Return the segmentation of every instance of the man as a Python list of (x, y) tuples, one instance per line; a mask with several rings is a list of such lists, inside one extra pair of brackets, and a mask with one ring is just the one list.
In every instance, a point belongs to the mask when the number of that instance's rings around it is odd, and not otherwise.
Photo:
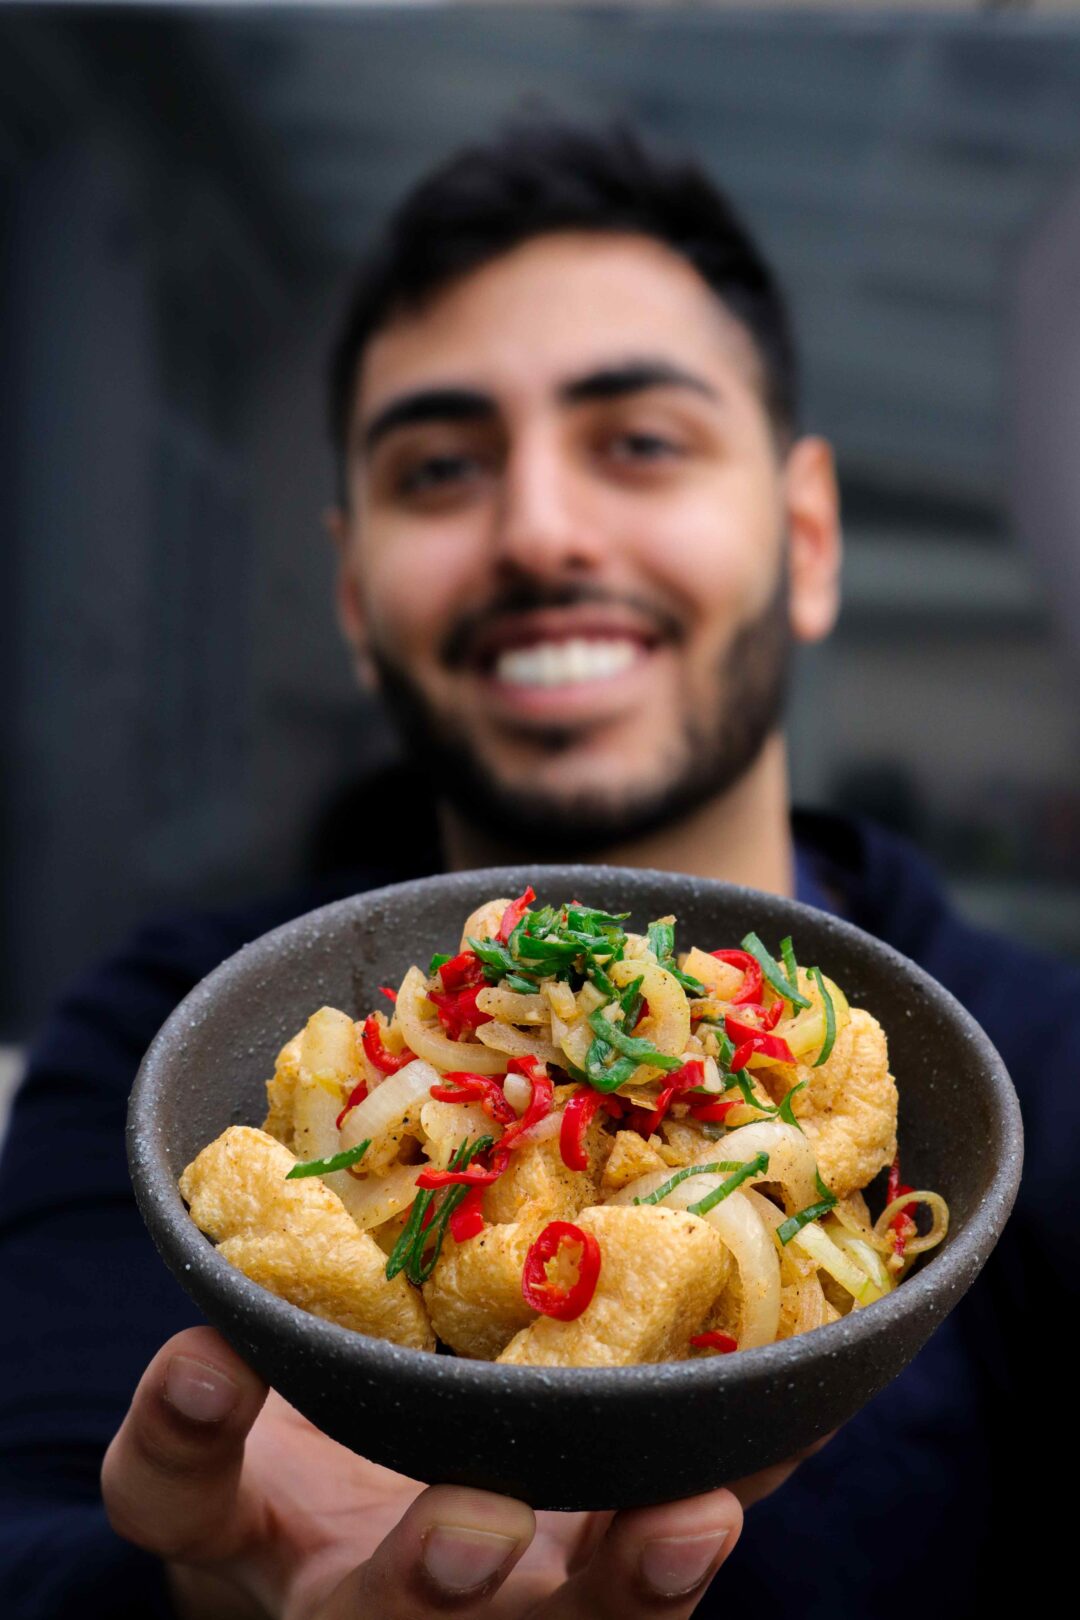
[[(769, 271), (715, 189), (694, 166), (660, 160), (629, 135), (535, 127), (460, 156), (420, 186), (397, 213), (362, 281), (335, 360), (331, 406), (342, 480), (330, 526), (340, 554), (340, 616), (365, 678), (379, 687), (401, 727), (414, 767), (408, 782), (372, 788), (361, 871), (275, 907), (154, 930), (75, 993), (43, 1038), (11, 1129), (0, 1210), (5, 1282), (27, 1302), (3, 1346), (0, 1433), (21, 1468), (1, 1477), (0, 1583), (11, 1613), (340, 1616), (667, 1617), (757, 1609), (831, 1619), (981, 1613), (1025, 1506), (1012, 1485), (1025, 1457), (995, 1420), (1028, 1386), (1027, 1330), (1065, 1277), (1066, 1081), (1080, 1052), (1063, 1007), (1076, 1000), (1078, 975), (981, 936), (951, 917), (918, 860), (880, 835), (826, 817), (790, 822), (780, 724), (790, 645), (826, 635), (837, 611), (840, 536), (830, 449), (798, 432), (793, 361), (783, 306)], [(906, 1373), (816, 1455), (704, 1498), (614, 1517), (543, 1516), (482, 1492), (418, 1488), (346, 1454), (285, 1407), (209, 1329), (196, 1327), (143, 1237), (125, 1185), (120, 1138), (123, 1102), (141, 1052), (175, 1000), (243, 939), (336, 893), (425, 871), (560, 856), (664, 867), (751, 884), (842, 911), (924, 962), (986, 1021), (1020, 1083), (1040, 1173), (983, 1277)], [(432, 826), (395, 860), (386, 824), (430, 797)], [(95, 1491), (100, 1456), (112, 1432), (102, 1480), (108, 1518), (141, 1552), (110, 1535)]]

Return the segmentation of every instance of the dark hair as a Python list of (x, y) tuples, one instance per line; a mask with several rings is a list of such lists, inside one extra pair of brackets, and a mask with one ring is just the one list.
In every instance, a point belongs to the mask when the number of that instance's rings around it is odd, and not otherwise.
[(797, 365), (787, 307), (774, 275), (722, 191), (696, 162), (684, 156), (665, 156), (622, 121), (597, 130), (544, 116), (513, 120), (489, 142), (461, 150), (424, 179), (401, 201), (361, 269), (332, 359), (330, 378), (330, 430), (340, 467), (343, 463), (359, 362), (370, 337), (398, 314), (415, 311), (447, 284), (534, 236), (566, 228), (638, 232), (660, 240), (687, 260), (752, 337), (761, 363), (763, 400), (778, 442), (785, 445), (795, 429), (797, 414)]

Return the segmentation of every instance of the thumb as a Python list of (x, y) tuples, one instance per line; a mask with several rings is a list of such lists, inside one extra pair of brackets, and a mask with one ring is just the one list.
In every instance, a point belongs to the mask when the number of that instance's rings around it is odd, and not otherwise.
[(245, 1440), (266, 1398), (267, 1387), (211, 1328), (199, 1327), (177, 1334), (157, 1353), (140, 1380), (127, 1415), (107, 1451), (102, 1468), (102, 1494), (111, 1525), (118, 1534), (160, 1557), (201, 1563), (234, 1557), (256, 1530), (257, 1506), (240, 1488)]

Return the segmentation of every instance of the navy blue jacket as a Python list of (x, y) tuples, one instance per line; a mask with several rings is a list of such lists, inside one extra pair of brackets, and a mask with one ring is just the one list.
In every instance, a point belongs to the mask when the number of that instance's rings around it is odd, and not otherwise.
[[(1080, 1128), (1080, 971), (968, 926), (949, 909), (931, 872), (908, 847), (876, 830), (821, 815), (796, 816), (800, 898), (831, 907), (919, 962), (970, 1009), (999, 1048), (1020, 1094), (1027, 1139), (1026, 1174), (1012, 1221), (980, 1278), (909, 1368), (778, 1492), (750, 1512), (743, 1537), (699, 1613), (798, 1616), (803, 1620), (957, 1620), (998, 1608), (1012, 1577), (1027, 1569), (1020, 1590), (1035, 1599), (1071, 1574), (1071, 1547), (1050, 1530), (1052, 1492), (1038, 1465), (1053, 1436), (1036, 1421), (1037, 1403), (1054, 1389), (1069, 1401), (1068, 1363), (1059, 1357), (1069, 1297), (1077, 1294), (1074, 1223), (1068, 1214)], [(111, 1535), (98, 1497), (99, 1464), (145, 1365), (168, 1336), (197, 1320), (194, 1308), (159, 1260), (137, 1214), (125, 1167), (123, 1131), (126, 1098), (142, 1053), (176, 1002), (225, 956), (286, 918), (343, 894), (416, 874), (413, 870), (355, 871), (277, 904), (157, 924), (70, 992), (43, 1033), (15, 1105), (0, 1171), (0, 1609), (6, 1620), (144, 1620), (172, 1613), (160, 1565)]]

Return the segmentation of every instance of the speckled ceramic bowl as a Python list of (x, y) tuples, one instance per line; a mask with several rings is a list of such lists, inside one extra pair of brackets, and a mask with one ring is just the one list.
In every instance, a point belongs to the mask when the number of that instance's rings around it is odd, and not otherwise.
[[(951, 996), (911, 962), (850, 925), (810, 908), (757, 892), (660, 872), (591, 867), (501, 869), (426, 879), (346, 899), (296, 920), (250, 944), (207, 977), (172, 1014), (147, 1053), (132, 1094), (128, 1126), (129, 1159), (140, 1208), (164, 1259), (209, 1319), (255, 1369), (326, 1433), (369, 1458), (422, 1481), (463, 1483), (507, 1493), (539, 1507), (569, 1509), (633, 1506), (700, 1492), (789, 1456), (848, 1419), (901, 1371), (974, 1281), (1003, 1229), (1019, 1183), (1023, 1147), (1018, 1105), (1003, 1063), (984, 1033)], [(905, 1179), (943, 1192), (952, 1211), (950, 1235), (893, 1294), (861, 1311), (797, 1338), (728, 1356), (613, 1370), (511, 1367), (405, 1349), (341, 1329), (276, 1298), (227, 1264), (191, 1221), (177, 1190), (177, 1176), (198, 1151), (232, 1123), (261, 1123), (275, 1053), (317, 1007), (328, 1002), (359, 1015), (376, 1004), (378, 984), (397, 981), (412, 963), (455, 947), (464, 917), (485, 898), (520, 892), (531, 881), (542, 903), (573, 897), (610, 910), (632, 911), (632, 927), (674, 911), (682, 944), (733, 945), (752, 927), (772, 946), (790, 931), (801, 961), (817, 963), (885, 1027), (900, 1091), (900, 1143)]]

